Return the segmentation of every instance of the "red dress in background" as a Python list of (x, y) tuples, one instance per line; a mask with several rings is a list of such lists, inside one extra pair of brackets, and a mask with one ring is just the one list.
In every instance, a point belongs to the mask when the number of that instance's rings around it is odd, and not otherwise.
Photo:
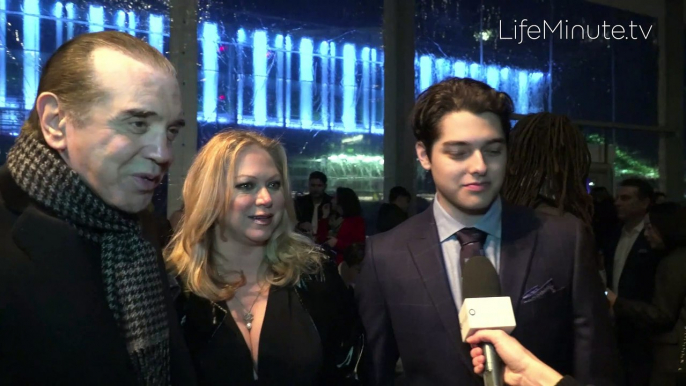
[[(366, 235), (365, 228), (365, 223), (362, 216), (354, 216), (350, 217), (345, 217), (342, 222), (336, 236), (337, 242), (333, 249), (336, 253), (336, 263), (339, 264), (343, 261), (343, 253), (347, 247), (355, 243), (364, 243)], [(320, 219), (317, 228), (316, 242), (319, 244), (324, 244), (329, 237), (329, 223), (328, 219)]]

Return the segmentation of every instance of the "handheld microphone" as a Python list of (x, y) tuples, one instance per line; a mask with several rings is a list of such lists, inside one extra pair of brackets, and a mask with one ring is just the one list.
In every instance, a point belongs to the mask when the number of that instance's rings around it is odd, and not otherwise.
[[(462, 274), (462, 293), (464, 301), (460, 310), (459, 317), (463, 342), (477, 331), (483, 329), (499, 329), (509, 333), (516, 327), (516, 323), (510, 297), (501, 297), (501, 290), (498, 274), (490, 261), (485, 256), (475, 256), (465, 262)], [(481, 343), (485, 358), (483, 378), (485, 386), (503, 386), (503, 365), (492, 343)]]

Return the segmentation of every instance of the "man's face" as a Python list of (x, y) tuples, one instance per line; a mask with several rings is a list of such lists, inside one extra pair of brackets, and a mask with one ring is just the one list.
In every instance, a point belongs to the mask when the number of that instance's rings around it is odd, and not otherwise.
[(439, 136), (433, 146), (430, 159), (421, 141), (416, 147), (418, 157), (424, 169), (431, 171), (437, 190), (437, 198), (447, 212), (454, 216), (456, 211), (471, 215), (484, 214), (498, 195), (504, 179), (507, 154), (504, 134), (498, 116), (490, 112), (478, 114), (462, 111), (447, 114), (439, 124)]
[(323, 181), (317, 178), (313, 178), (309, 180), (309, 194), (314, 198), (318, 198), (322, 197), (324, 193), (326, 188), (326, 184), (322, 182)]
[(80, 124), (70, 117), (66, 121), (66, 148), (61, 152), (66, 161), (105, 202), (121, 210), (132, 213), (143, 210), (151, 201), (153, 193), (172, 162), (172, 142), (178, 132), (184, 125), (178, 84), (174, 77), (113, 50), (107, 49), (97, 49), (93, 52), (92, 61), (96, 84), (100, 85), (105, 97), (95, 102)]
[(633, 186), (622, 186), (618, 188), (617, 195), (615, 202), (615, 206), (617, 210), (617, 215), (620, 220), (625, 221), (637, 220), (642, 218), (646, 215), (649, 204), (649, 198), (640, 199), (638, 193), (638, 188)]

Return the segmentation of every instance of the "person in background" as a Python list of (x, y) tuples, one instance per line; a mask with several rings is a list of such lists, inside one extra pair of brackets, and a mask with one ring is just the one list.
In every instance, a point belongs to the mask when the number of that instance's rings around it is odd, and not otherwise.
[(315, 171), (309, 175), (309, 193), (303, 196), (297, 197), (295, 201), (295, 207), (298, 224), (296, 228), (303, 233), (313, 237), (317, 234), (319, 221), (323, 215), (322, 207), (331, 203), (331, 197), (326, 193), (327, 183), (327, 177), (323, 172)]
[(608, 297), (616, 316), (643, 328), (654, 334), (652, 339), (653, 367), (650, 385), (656, 386), (673, 386), (678, 384), (679, 371), (681, 367), (681, 382), (686, 380), (683, 364), (683, 354), (686, 347), (686, 210), (676, 203), (665, 202), (651, 207), (645, 219), (645, 237), (656, 254), (663, 256), (657, 268), (654, 296), (651, 303), (627, 299), (608, 290)]
[[(622, 181), (619, 185), (615, 202), (618, 218), (621, 222), (612, 232), (608, 242), (604, 247), (603, 251), (608, 288), (622, 298), (649, 303), (653, 298), (655, 284), (656, 270), (660, 260), (654, 253), (645, 235), (645, 225), (644, 220), (653, 198), (653, 188), (646, 180), (638, 178), (629, 178)], [(616, 333), (621, 363), (627, 385), (643, 386), (649, 383), (652, 370), (652, 352), (651, 333), (643, 327), (634, 324), (624, 318), (616, 317)]]
[(344, 261), (339, 266), (339, 273), (348, 287), (354, 287), (355, 280), (360, 271), (362, 262), (364, 259), (364, 253), (365, 247), (364, 243), (354, 243), (343, 251)]
[(491, 342), (504, 365), (504, 383), (513, 386), (582, 386), (570, 376), (563, 376), (555, 370), (543, 362), (524, 347), (514, 338), (500, 330), (480, 330), (466, 340), (473, 346), (470, 352), (475, 373), (482, 374), (484, 370), (485, 357), (482, 348), (476, 346), (481, 343)]
[(590, 233), (592, 229), (593, 200), (586, 190), (586, 181), (590, 172), (591, 157), (584, 135), (566, 116), (543, 112), (528, 115), (517, 122), (509, 138), (507, 167), (502, 190), (503, 199), (512, 204), (530, 207), (542, 213), (559, 216), (571, 215), (582, 221)]
[(352, 297), (332, 263), (328, 261), (310, 239), (294, 230), (295, 216), (290, 192), (285, 150), (278, 141), (248, 131), (227, 131), (215, 135), (200, 151), (190, 169), (183, 188), (185, 216), (166, 253), (167, 260), (187, 291), (182, 326), (200, 383), (204, 385), (342, 385), (355, 381), (355, 370), (363, 341), (363, 334)]
[(141, 226), (141, 217), (173, 160), (172, 143), (185, 124), (175, 68), (157, 49), (126, 33), (110, 31), (78, 35), (58, 48), (43, 67), (34, 105), (0, 172), (0, 359), (0, 385), (195, 385), (192, 365), (174, 311), (170, 288), (157, 242)]
[(404, 221), (408, 218), (408, 211), (411, 199), (410, 193), (404, 188), (400, 186), (396, 186), (391, 189), (389, 193), (389, 202), (381, 205), (378, 212), (377, 229), (379, 233), (387, 231), (393, 228)]
[(654, 194), (654, 203), (657, 204), (663, 203), (666, 202), (667, 198), (665, 193), (658, 191), (657, 190)]
[(355, 243), (364, 243), (366, 238), (365, 224), (359, 199), (357, 195), (352, 189), (343, 187), (338, 187), (330, 205), (323, 205), (323, 216), (319, 223), (316, 239), (318, 244), (322, 244), (331, 249), (335, 255), (335, 260), (338, 265), (344, 260), (344, 251), (351, 245)]

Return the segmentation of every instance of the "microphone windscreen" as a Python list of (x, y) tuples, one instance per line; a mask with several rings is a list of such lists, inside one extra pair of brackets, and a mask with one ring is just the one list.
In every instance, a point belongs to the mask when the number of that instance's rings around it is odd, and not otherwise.
[(464, 263), (462, 275), (462, 295), (463, 299), (474, 298), (493, 297), (497, 297), (501, 296), (501, 290), (499, 276), (493, 265), (488, 258), (481, 256), (474, 256)]

